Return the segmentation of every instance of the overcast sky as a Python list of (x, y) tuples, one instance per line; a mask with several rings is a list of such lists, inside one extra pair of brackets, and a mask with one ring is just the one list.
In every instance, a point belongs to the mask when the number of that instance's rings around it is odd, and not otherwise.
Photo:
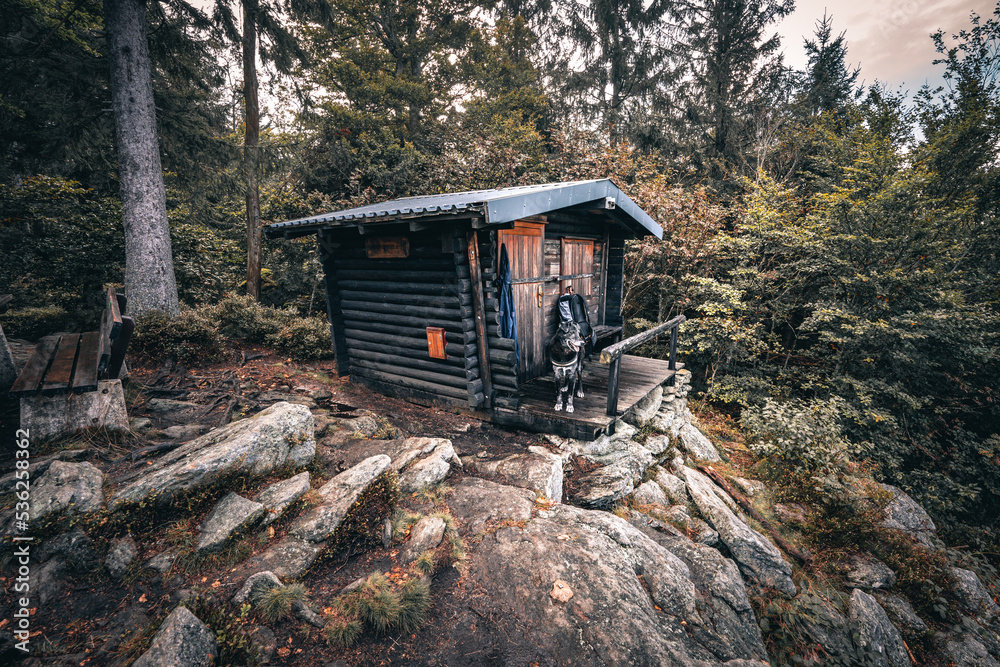
[(941, 84), (941, 67), (931, 65), (936, 55), (929, 35), (941, 28), (948, 37), (969, 26), (970, 12), (974, 11), (984, 18), (991, 16), (997, 0), (841, 0), (835, 3), (828, 0), (796, 0), (796, 11), (778, 26), (785, 52), (786, 63), (800, 69), (807, 63), (803, 45), (803, 36), (812, 37), (816, 21), (822, 17), (825, 9), (833, 18), (834, 35), (846, 30), (848, 45), (847, 63), (861, 66), (861, 78), (870, 84), (877, 80), (888, 83), (891, 90), (901, 87), (912, 95), (927, 81), (936, 86)]

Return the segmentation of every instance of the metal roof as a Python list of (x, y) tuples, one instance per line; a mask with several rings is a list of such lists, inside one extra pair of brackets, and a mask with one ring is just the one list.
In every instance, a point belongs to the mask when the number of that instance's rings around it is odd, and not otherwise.
[(417, 196), (272, 224), (263, 229), (269, 238), (297, 236), (324, 228), (347, 227), (442, 216), (479, 217), (483, 226), (498, 225), (571, 207), (606, 209), (613, 218), (643, 235), (650, 234), (662, 239), (662, 228), (609, 179), (565, 182), (445, 194)]

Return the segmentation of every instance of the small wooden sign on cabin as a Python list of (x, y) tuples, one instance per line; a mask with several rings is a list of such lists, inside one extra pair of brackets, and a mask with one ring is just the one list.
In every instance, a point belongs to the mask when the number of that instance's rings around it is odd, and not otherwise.
[[(454, 404), (485, 411), (517, 402), (529, 383), (546, 372), (545, 345), (559, 324), (557, 299), (568, 285), (585, 298), (592, 325), (599, 332), (621, 332), (625, 240), (650, 235), (662, 239), (662, 228), (611, 181), (605, 179), (414, 197), (268, 225), (264, 232), (269, 239), (317, 234), (325, 274), (332, 336), (339, 372), (384, 393), (427, 404)], [(508, 254), (517, 333), (506, 333), (499, 320), (499, 260), (503, 246)]]

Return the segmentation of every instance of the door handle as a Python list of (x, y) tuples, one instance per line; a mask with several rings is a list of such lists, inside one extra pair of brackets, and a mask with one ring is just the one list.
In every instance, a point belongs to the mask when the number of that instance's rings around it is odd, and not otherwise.
[(543, 285), (539, 284), (536, 289), (537, 304), (539, 308), (543, 308)]

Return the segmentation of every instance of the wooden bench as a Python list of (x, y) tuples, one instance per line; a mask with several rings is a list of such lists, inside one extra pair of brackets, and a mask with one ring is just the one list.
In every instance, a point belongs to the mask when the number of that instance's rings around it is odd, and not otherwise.
[(593, 349), (598, 352), (605, 345), (620, 342), (623, 331), (623, 326), (619, 325), (598, 325), (593, 327)]
[(76, 394), (97, 391), (99, 380), (116, 379), (120, 376), (126, 350), (134, 328), (134, 321), (123, 314), (126, 304), (125, 295), (118, 295), (112, 287), (107, 293), (106, 306), (103, 312), (100, 330), (79, 334), (55, 335), (42, 338), (8, 393), (11, 397), (22, 398), (37, 395), (50, 396), (72, 392)]

